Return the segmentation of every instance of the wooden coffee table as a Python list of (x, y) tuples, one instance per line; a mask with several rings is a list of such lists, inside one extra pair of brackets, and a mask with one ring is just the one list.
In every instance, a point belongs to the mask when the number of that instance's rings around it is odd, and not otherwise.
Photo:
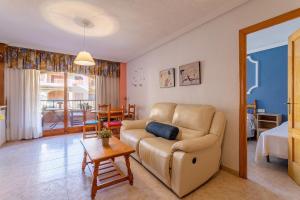
[[(92, 168), (91, 170), (93, 174), (92, 183), (91, 196), (94, 200), (97, 190), (128, 180), (131, 185), (133, 184), (133, 176), (130, 167), (130, 163), (129, 158), (130, 154), (134, 152), (134, 149), (129, 146), (125, 144), (115, 137), (111, 137), (109, 143), (109, 147), (103, 147), (100, 139), (96, 138), (82, 139), (81, 143), (84, 149), (84, 154), (82, 164), (82, 170), (84, 171), (87, 165)], [(116, 157), (121, 157), (119, 156), (124, 156), (127, 168), (127, 175), (126, 177), (119, 168), (114, 161)]]

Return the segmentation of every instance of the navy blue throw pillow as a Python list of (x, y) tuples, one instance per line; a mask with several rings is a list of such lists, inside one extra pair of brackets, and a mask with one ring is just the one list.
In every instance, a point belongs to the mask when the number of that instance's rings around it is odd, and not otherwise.
[(170, 140), (175, 140), (179, 131), (180, 130), (176, 127), (169, 125), (157, 122), (150, 122), (146, 127), (146, 131), (147, 131), (155, 135), (155, 136), (164, 138)]

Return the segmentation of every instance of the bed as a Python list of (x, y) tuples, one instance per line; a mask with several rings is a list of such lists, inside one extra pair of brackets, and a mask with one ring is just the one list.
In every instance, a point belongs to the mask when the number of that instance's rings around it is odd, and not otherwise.
[(256, 111), (257, 109), (256, 100), (254, 100), (253, 103), (249, 104), (247, 104), (247, 138), (251, 138), (255, 137), (256, 125)]
[(275, 156), (284, 159), (288, 159), (288, 122), (284, 122), (279, 126), (268, 130), (261, 133), (257, 143), (255, 156), (255, 160), (256, 162), (263, 159), (265, 157), (267, 157), (267, 161), (269, 161), (269, 156)]

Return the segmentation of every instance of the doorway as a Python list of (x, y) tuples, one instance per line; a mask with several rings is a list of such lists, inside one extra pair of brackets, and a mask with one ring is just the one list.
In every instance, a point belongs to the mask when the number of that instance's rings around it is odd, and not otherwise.
[[(288, 170), (290, 176), (290, 164), (292, 152), (288, 150), (295, 148), (290, 143), (290, 125), (287, 121), (287, 117), (292, 122), (295, 120), (290, 115), (291, 106), (294, 113), (294, 101), (290, 102), (290, 97), (286, 94), (288, 89), (293, 88), (288, 81), (289, 85), (287, 88), (287, 71), (291, 69), (289, 65), (287, 70), (287, 59), (291, 66), (290, 57), (288, 59), (287, 50), (293, 45), (282, 44), (273, 46), (272, 51), (283, 51), (285, 55), (285, 63), (279, 66), (285, 65), (285, 70), (278, 73), (278, 80), (272, 80), (275, 76), (273, 70), (267, 75), (274, 74), (267, 79), (273, 81), (272, 85), (276, 85), (276, 81), (281, 82), (279, 87), (283, 85), (286, 89), (277, 92), (279, 96), (285, 98), (277, 105), (275, 113), (267, 113), (272, 110), (269, 105), (262, 105), (262, 101), (258, 102), (256, 98), (249, 98), (250, 94), (255, 90), (260, 87), (260, 82), (262, 78), (259, 73), (262, 73), (263, 69), (258, 70), (259, 55), (254, 52), (249, 52), (249, 37), (262, 32), (278, 28), (291, 22), (300, 21), (300, 8), (293, 11), (240, 30), (240, 109), (240, 157), (239, 175), (243, 178), (248, 178), (268, 189), (276, 191), (278, 194), (293, 198), (300, 195), (299, 186), (288, 175)], [(276, 145), (270, 145), (274, 140), (276, 133), (282, 134), (285, 129), (285, 154), (278, 154), (274, 157), (274, 151), (270, 153), (272, 148), (280, 146), (280, 144)], [(252, 114), (255, 126), (252, 131), (249, 125), (249, 108), (253, 112)], [(286, 35), (286, 39), (300, 28), (300, 23), (298, 23), (298, 27), (294, 27), (294, 30), (290, 30), (290, 33)], [(247, 65), (251, 62), (253, 66), (252, 78)], [(257, 161), (260, 155), (264, 158), (261, 165), (257, 165)], [(261, 54), (270, 54), (271, 50), (267, 52), (263, 49), (257, 50), (265, 52)], [(247, 142), (248, 137), (254, 138), (254, 141)], [(273, 97), (271, 103), (279, 101)], [(274, 54), (272, 61), (277, 59)], [(274, 67), (279, 61), (271, 65)], [(283, 32), (282, 30), (279, 35), (282, 36)], [(249, 86), (249, 80), (253, 81)], [(275, 36), (274, 33), (268, 37)], [(259, 98), (264, 99), (261, 95)], [(264, 83), (264, 87), (268, 84)], [(264, 91), (270, 92), (268, 89)], [(279, 106), (282, 108), (280, 112)], [(267, 149), (267, 152), (262, 150)], [(291, 65), (295, 68), (294, 64)]]
[(300, 8), (268, 20), (259, 23), (240, 30), (239, 33), (239, 51), (240, 73), (240, 95), (239, 130), (240, 134), (239, 143), (239, 176), (242, 178), (247, 178), (247, 120), (247, 115), (246, 117), (247, 109), (247, 72), (246, 74), (247, 68), (247, 35), (266, 28), (294, 19), (300, 17)]

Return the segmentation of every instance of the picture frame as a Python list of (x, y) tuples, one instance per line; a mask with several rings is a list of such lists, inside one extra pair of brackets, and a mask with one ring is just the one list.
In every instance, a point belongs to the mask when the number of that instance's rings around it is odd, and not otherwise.
[(197, 85), (201, 84), (201, 64), (198, 60), (198, 62), (195, 62), (179, 66), (179, 85), (182, 86)]
[(160, 71), (159, 76), (160, 88), (166, 88), (175, 87), (175, 68), (171, 68), (167, 69)]

